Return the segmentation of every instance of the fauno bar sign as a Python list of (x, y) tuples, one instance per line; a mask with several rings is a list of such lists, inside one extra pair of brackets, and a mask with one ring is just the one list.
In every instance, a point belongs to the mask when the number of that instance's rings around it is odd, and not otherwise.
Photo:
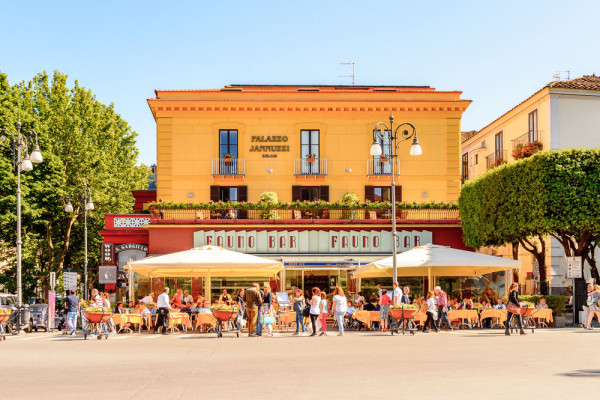
[[(319, 230), (305, 231), (269, 231), (265, 230), (239, 231), (194, 231), (194, 248), (206, 245), (214, 245), (241, 252), (250, 253), (305, 253), (318, 254), (341, 253), (392, 253), (392, 244), (391, 231), (382, 230), (360, 231)], [(414, 230), (410, 231), (398, 231), (398, 240), (397, 247), (399, 252), (409, 250), (416, 246), (433, 243), (432, 232), (424, 230)]]

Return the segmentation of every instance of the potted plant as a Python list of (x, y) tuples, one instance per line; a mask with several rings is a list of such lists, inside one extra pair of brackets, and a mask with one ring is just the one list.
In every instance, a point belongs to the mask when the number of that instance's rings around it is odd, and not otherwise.
[(309, 153), (305, 155), (307, 162), (311, 162), (311, 163), (315, 161), (316, 159), (316, 154), (314, 153)]
[(232, 157), (231, 153), (224, 153), (222, 156), (223, 159), (225, 163), (231, 163), (232, 161)]
[(388, 163), (390, 159), (390, 157), (388, 155), (384, 154), (383, 153), (380, 157), (380, 162), (384, 163)]
[(90, 323), (94, 323), (107, 322), (110, 318), (112, 314), (112, 310), (110, 308), (98, 307), (87, 307), (83, 309), (86, 318)]

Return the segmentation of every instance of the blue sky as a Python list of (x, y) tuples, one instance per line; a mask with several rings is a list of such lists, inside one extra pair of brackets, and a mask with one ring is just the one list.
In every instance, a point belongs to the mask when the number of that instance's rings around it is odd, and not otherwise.
[(570, 70), (572, 77), (600, 72), (600, 24), (596, 21), (600, 11), (599, 1), (375, 1), (93, 1), (0, 1), (3, 18), (0, 24), (0, 71), (7, 73), (12, 83), (29, 79), (39, 72), (59, 70), (92, 90), (103, 103), (113, 102), (117, 110), (139, 134), (140, 161), (150, 165), (156, 160), (155, 125), (145, 99), (154, 96), (154, 89), (218, 88), (230, 83), (327, 84), (349, 84), (349, 68), (339, 62), (356, 61), (356, 84), (380, 84), (429, 85), (440, 90), (463, 90), (463, 97), (475, 101), (463, 116), (463, 130), (479, 129), (553, 79), (555, 71)]

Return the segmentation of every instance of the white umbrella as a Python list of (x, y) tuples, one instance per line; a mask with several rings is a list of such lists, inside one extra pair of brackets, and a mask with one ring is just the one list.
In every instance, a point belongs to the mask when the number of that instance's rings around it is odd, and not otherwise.
[(185, 251), (154, 257), (150, 257), (130, 262), (125, 268), (141, 275), (154, 278), (159, 277), (221, 277), (234, 276), (257, 277), (274, 277), (283, 267), (281, 262), (229, 250), (216, 246), (209, 245)]
[[(494, 272), (518, 269), (523, 265), (521, 261), (450, 248), (445, 246), (427, 244), (423, 246), (419, 246), (405, 252), (397, 254), (396, 260), (397, 266), (397, 276), (478, 276)], [(393, 256), (362, 266), (355, 272), (354, 276), (362, 278), (387, 277), (392, 277)]]

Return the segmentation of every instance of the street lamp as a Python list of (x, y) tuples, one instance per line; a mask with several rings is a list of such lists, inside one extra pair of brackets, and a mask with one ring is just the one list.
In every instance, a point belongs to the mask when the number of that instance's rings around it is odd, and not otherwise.
[[(392, 152), (389, 156), (391, 159), (391, 174), (392, 178), (391, 185), (392, 223), (393, 282), (397, 281), (397, 261), (396, 263), (397, 247), (396, 214), (395, 177), (395, 163), (394, 159), (398, 157), (398, 144), (412, 138), (413, 139), (410, 151), (410, 156), (418, 156), (422, 154), (422, 150), (418, 140), (415, 126), (410, 123), (402, 123), (394, 129), (394, 116), (390, 112), (389, 121), (389, 126), (383, 122), (376, 123), (373, 133), (373, 142), (370, 148), (370, 154), (373, 156), (379, 156), (383, 154), (383, 150), (380, 141), (384, 143), (387, 138), (392, 148)], [(385, 126), (385, 131), (381, 130), (380, 126)], [(394, 299), (394, 294), (392, 290), (392, 302)], [(399, 129), (404, 128), (404, 130)]]
[[(16, 134), (9, 129), (0, 128), (0, 131), (8, 132), (11, 136), (0, 135), (0, 145), (12, 151), (13, 155), (13, 165), (17, 171), (17, 238), (16, 242), (17, 252), (17, 292), (18, 308), (21, 313), (22, 309), (22, 250), (21, 221), (21, 182), (20, 177), (21, 171), (29, 171), (33, 170), (33, 163), (41, 163), (43, 159), (38, 143), (38, 136), (36, 131), (32, 129), (26, 130), (31, 134), (21, 134), (22, 125), (19, 116), (18, 120), (15, 124)], [(30, 145), (33, 145), (31, 157), (28, 152)], [(18, 323), (20, 329), (20, 317)]]
[[(91, 192), (84, 180), (84, 188), (82, 197), (84, 208), (84, 250), (85, 254), (84, 267), (84, 296), (85, 300), (88, 300), (88, 260), (87, 237), (87, 211), (91, 211), (95, 209), (91, 196)], [(72, 197), (75, 202), (76, 196), (72, 196), (70, 196), (65, 207), (65, 213), (72, 213), (74, 210), (71, 201), (71, 197)]]

